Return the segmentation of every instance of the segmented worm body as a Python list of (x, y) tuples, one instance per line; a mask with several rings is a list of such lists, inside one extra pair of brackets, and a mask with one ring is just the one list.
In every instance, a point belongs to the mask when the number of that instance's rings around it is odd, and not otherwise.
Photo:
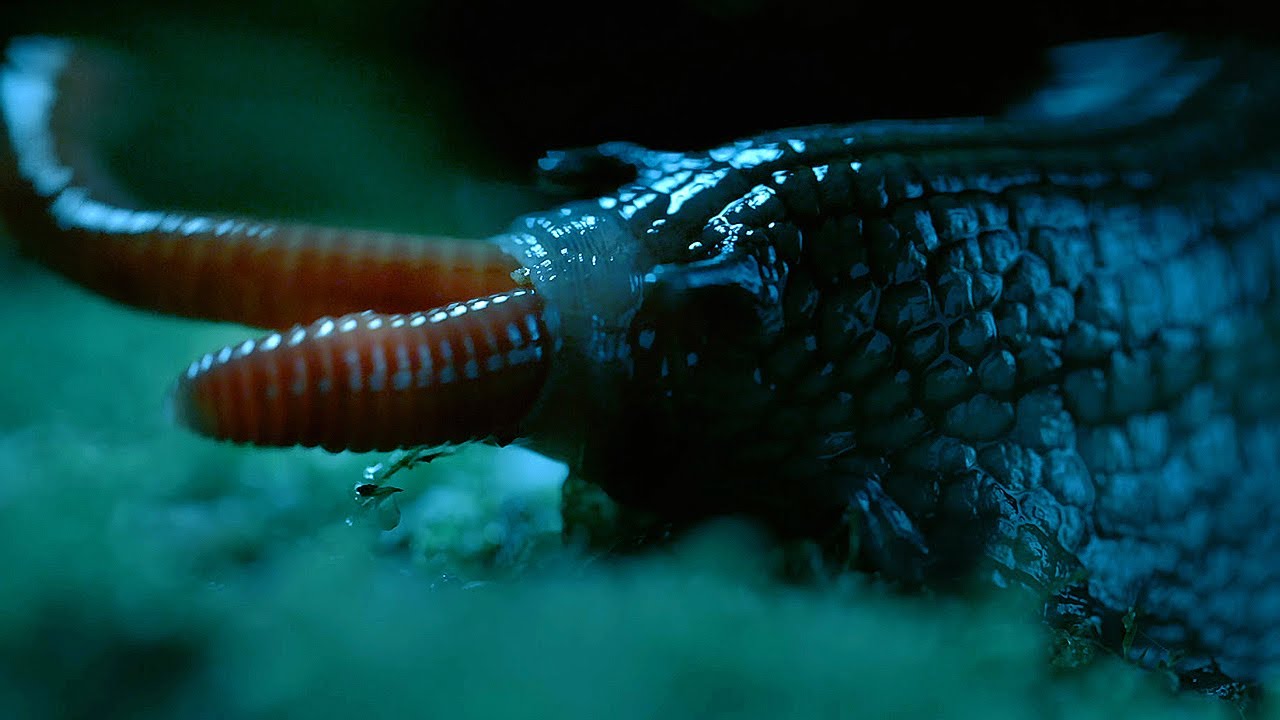
[[(1215, 662), (1235, 678), (1253, 679), (1280, 668), (1280, 297), (1280, 125), (1280, 68), (1271, 56), (1235, 47), (1200, 56), (1161, 37), (1064, 50), (1067, 65), (1129, 68), (1124, 75), (1057, 85), (1004, 118), (818, 127), (777, 132), (699, 153), (656, 152), (621, 143), (547, 156), (541, 164), (550, 179), (581, 190), (583, 201), (518, 220), (509, 232), (485, 242), (407, 238), (130, 210), (100, 201), (90, 178), (72, 165), (79, 55), (58, 42), (15, 44), (3, 80), (5, 119), (13, 151), (5, 211), (26, 252), (88, 287), (136, 306), (268, 326), (272, 334), (198, 359), (180, 380), (173, 401), (177, 416), (201, 433), (257, 444), (373, 449), (522, 436), (626, 504), (680, 523), (726, 512), (748, 514), (781, 533), (826, 538), (852, 530), (862, 565), (912, 584), (971, 575), (1052, 592), (1079, 580), (1089, 609), (1105, 622), (1136, 609), (1145, 630), (1131, 652), (1151, 663), (1175, 652), (1186, 670)], [(597, 184), (620, 169), (636, 177), (619, 189)]]

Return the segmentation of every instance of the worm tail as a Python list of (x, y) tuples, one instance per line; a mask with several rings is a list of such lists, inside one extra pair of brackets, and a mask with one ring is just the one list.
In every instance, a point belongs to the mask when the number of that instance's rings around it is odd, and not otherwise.
[(217, 438), (268, 446), (321, 446), (329, 450), (386, 450), (401, 447), (455, 443), (494, 437), (500, 441), (513, 439), (519, 422), (527, 415), (545, 382), (553, 341), (545, 323), (541, 301), (532, 291), (516, 290), (420, 313), (387, 315), (369, 312), (322, 320), (213, 352), (192, 363), (173, 391), (170, 407), (176, 419), (197, 432)]
[(94, 116), (93, 97), (102, 93), (96, 78), (104, 71), (103, 63), (59, 40), (28, 38), (13, 42), (0, 77), (0, 119), (8, 141), (0, 151), (0, 206), (23, 251), (85, 287), (123, 303), (175, 315), (240, 322), (261, 327), (284, 328), (325, 315), (371, 310), (384, 313), (403, 313), (516, 288), (511, 274), (519, 265), (491, 242), (432, 238), (127, 208), (107, 175), (94, 164), (85, 125)]

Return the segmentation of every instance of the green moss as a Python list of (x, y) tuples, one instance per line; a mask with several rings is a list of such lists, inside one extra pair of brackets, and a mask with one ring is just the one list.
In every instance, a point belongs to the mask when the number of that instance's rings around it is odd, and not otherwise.
[(1052, 670), (1047, 634), (1025, 609), (933, 599), (903, 600), (859, 583), (799, 590), (772, 582), (777, 561), (762, 539), (741, 528), (711, 531), (637, 559), (611, 561), (560, 546), (557, 484), (564, 471), (516, 449), (461, 452), (398, 475), (401, 526), (389, 534), (363, 519), (351, 489), (373, 457), (231, 448), (190, 437), (164, 422), (159, 403), (173, 371), (192, 353), (241, 331), (156, 318), (106, 304), (21, 264), (6, 278), (22, 289), (0, 311), (0, 323), (28, 339), (3, 354), (7, 393), (0, 409), (0, 543), (6, 561), (0, 591), (1, 700), (19, 716), (274, 715), (329, 717), (363, 713), (461, 717), (874, 716), (1220, 716), (1230, 708), (1192, 696), (1170, 696), (1159, 676), (1106, 660), (1067, 674)]

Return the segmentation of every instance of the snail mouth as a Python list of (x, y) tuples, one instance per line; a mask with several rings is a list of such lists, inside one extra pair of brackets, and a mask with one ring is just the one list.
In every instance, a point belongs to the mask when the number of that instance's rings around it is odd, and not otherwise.
[(410, 314), (361, 313), (320, 320), (210, 353), (193, 362), (171, 393), (169, 408), (176, 421), (206, 436), (267, 446), (320, 446), (330, 450), (367, 451), (492, 439), (505, 443), (519, 434), (519, 426), (540, 395), (547, 378), (553, 344), (540, 297), (531, 290), (520, 289)]
[(93, 124), (112, 95), (103, 89), (118, 68), (112, 55), (55, 39), (26, 38), (13, 41), (0, 74), (0, 209), (24, 253), (79, 284), (122, 303), (154, 312), (273, 328), (274, 332), (210, 353), (192, 363), (169, 394), (167, 410), (181, 424), (211, 437), (269, 446), (299, 445), (359, 451), (514, 437), (545, 383), (552, 345), (541, 297), (519, 283), (521, 265), (495, 242), (374, 232), (234, 217), (136, 209), (96, 157)]

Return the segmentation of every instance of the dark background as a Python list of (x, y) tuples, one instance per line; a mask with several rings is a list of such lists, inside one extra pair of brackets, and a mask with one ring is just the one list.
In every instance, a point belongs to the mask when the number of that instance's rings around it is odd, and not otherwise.
[(1205, 35), (1244, 35), (1271, 41), (1262, 10), (1213, 2), (1046, 2), (1010, 7), (961, 2), (926, 4), (888, 0), (871, 3), (808, 3), (784, 0), (657, 0), (593, 5), (495, 0), (451, 0), (423, 3), (389, 0), (222, 4), (196, 1), (177, 11), (169, 2), (129, 0), (109, 3), (10, 3), (0, 14), (0, 26), (10, 35), (38, 32), (127, 39), (156, 26), (255, 32), (311, 40), (341, 54), (369, 59), (393, 75), (407, 103), (426, 102), (442, 89), (456, 99), (461, 112), (454, 120), (479, 135), (491, 154), (487, 172), (519, 179), (543, 150), (620, 138), (668, 148), (693, 148), (783, 126), (884, 117), (914, 117), (992, 112), (1030, 88), (1043, 73), (1042, 49), (1062, 42), (1167, 30)]

